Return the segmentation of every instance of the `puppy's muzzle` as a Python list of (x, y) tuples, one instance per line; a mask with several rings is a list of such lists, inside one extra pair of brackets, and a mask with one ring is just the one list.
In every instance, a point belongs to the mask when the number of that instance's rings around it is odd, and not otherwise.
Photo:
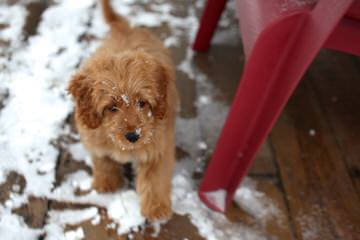
[(125, 135), (126, 138), (129, 142), (134, 143), (139, 139), (140, 135), (138, 133), (134, 132), (129, 132), (126, 134)]

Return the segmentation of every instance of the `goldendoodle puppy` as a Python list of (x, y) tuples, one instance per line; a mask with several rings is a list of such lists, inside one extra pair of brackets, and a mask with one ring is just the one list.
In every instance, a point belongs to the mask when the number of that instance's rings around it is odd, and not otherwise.
[(130, 161), (134, 163), (136, 174), (136, 189), (139, 196), (142, 214), (150, 220), (167, 219), (171, 217), (171, 181), (175, 160), (175, 126), (176, 110), (178, 99), (175, 83), (175, 73), (169, 52), (158, 38), (145, 29), (130, 27), (127, 21), (113, 11), (108, 0), (101, 1), (104, 17), (112, 30), (97, 50), (81, 67), (70, 82), (69, 91), (76, 101), (75, 120), (83, 143), (92, 156), (94, 181), (92, 186), (99, 192), (115, 191), (122, 182), (122, 164)]

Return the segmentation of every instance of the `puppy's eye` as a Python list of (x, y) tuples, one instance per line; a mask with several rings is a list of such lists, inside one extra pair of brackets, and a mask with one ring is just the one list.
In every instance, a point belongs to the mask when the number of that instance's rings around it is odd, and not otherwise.
[(144, 101), (139, 100), (137, 104), (139, 108), (144, 108), (146, 104), (146, 102)]
[(118, 108), (117, 107), (113, 105), (114, 106), (112, 106), (107, 109), (111, 112), (113, 112), (113, 113), (118, 111)]

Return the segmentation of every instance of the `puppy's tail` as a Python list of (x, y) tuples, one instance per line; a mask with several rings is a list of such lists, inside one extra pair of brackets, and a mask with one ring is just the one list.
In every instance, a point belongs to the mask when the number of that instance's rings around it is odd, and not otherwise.
[(109, 24), (112, 29), (121, 30), (126, 30), (130, 28), (128, 21), (123, 17), (119, 15), (116, 13), (115, 12), (111, 6), (110, 1), (111, 0), (100, 0), (101, 6), (102, 6), (102, 10), (105, 21)]

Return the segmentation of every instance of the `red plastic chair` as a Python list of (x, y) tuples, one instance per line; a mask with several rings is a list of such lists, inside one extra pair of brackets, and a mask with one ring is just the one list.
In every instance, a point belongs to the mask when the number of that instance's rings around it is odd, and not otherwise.
[[(212, 209), (218, 211), (225, 211), (226, 207), (232, 200), (239, 183), (246, 174), (257, 151), (263, 142), (301, 78), (321, 47), (326, 47), (352, 53), (360, 56), (360, 0), (320, 0), (316, 1), (302, 0), (237, 0), (237, 10), (239, 18), (241, 35), (247, 61), (236, 95), (209, 165), (207, 169), (199, 191), (200, 198)], [(204, 51), (208, 50), (211, 38), (221, 14), (225, 6), (226, 0), (208, 0), (194, 46), (195, 51)]]

